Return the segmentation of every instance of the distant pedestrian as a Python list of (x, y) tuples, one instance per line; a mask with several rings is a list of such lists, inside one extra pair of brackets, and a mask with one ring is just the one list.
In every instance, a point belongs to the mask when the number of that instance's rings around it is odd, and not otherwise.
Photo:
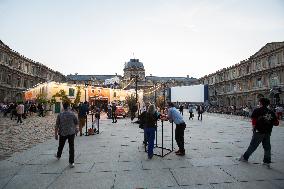
[(39, 112), (39, 117), (44, 117), (44, 109), (42, 103), (39, 103), (37, 108)]
[(113, 123), (117, 123), (116, 109), (117, 109), (115, 102), (113, 102), (111, 108), (112, 122)]
[(202, 122), (202, 115), (204, 110), (203, 109), (202, 105), (198, 105), (197, 107), (198, 119), (199, 121), (199, 118)]
[(278, 120), (282, 120), (283, 112), (283, 107), (279, 105), (278, 104), (276, 108), (275, 108)]
[(60, 113), (57, 117), (55, 129), (55, 139), (58, 140), (58, 134), (59, 136), (59, 145), (57, 153), (55, 156), (58, 160), (61, 158), (62, 153), (66, 140), (68, 140), (69, 146), (69, 163), (71, 168), (75, 167), (74, 166), (74, 143), (75, 135), (78, 131), (78, 126), (77, 128), (78, 123), (78, 119), (77, 118), (73, 112), (69, 111), (69, 103), (64, 102), (66, 103), (63, 104), (64, 111)]
[(13, 118), (14, 116), (16, 120), (17, 116), (17, 112), (16, 107), (17, 109), (17, 103), (12, 103), (10, 106), (10, 107), (11, 121)]
[(240, 161), (247, 162), (251, 154), (256, 150), (260, 143), (262, 143), (264, 149), (264, 153), (263, 164), (270, 168), (271, 158), (271, 149), (270, 138), (273, 126), (277, 126), (279, 125), (279, 121), (278, 121), (274, 112), (268, 109), (268, 105), (271, 104), (269, 100), (265, 98), (260, 98), (259, 103), (259, 108), (256, 108), (253, 112), (251, 116), (252, 119), (253, 135), (249, 146), (245, 153), (241, 156)]
[(180, 114), (183, 116), (183, 113), (184, 107), (182, 103), (179, 107)]
[(188, 110), (189, 108), (189, 115), (190, 113), (189, 120), (192, 119), (193, 121), (193, 106), (191, 105), (190, 104)]
[(86, 123), (87, 116), (88, 110), (87, 102), (83, 102), (85, 103), (80, 103), (78, 112), (79, 124), (79, 128), (80, 136), (84, 135), (83, 134), (82, 130), (84, 126)]
[(19, 122), (22, 123), (22, 119), (24, 112), (24, 106), (22, 102), (19, 102), (16, 108), (18, 120), (17, 121), (18, 124)]
[(178, 155), (183, 156), (185, 155), (184, 142), (184, 131), (186, 127), (186, 125), (181, 114), (178, 112), (173, 103), (169, 102), (168, 104), (169, 108), (168, 111), (167, 118), (170, 122), (174, 122), (176, 124), (175, 135), (175, 139), (179, 148), (179, 150), (175, 152), (177, 156)]

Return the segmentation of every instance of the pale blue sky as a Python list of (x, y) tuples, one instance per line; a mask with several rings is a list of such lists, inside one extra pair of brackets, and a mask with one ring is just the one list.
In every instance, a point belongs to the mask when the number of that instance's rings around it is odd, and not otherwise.
[(124, 63), (134, 56), (143, 62), (147, 75), (151, 74), (161, 76), (184, 76), (189, 75), (198, 78), (222, 68), (230, 66), (247, 58), (252, 55), (268, 42), (284, 41), (284, 0), (0, 0), (0, 39), (13, 49), (26, 56), (64, 74), (76, 73), (83, 74), (123, 74)]

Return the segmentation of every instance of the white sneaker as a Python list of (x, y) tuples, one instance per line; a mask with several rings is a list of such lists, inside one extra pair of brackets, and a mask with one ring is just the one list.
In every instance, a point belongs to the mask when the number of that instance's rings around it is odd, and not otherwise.
[(248, 162), (248, 160), (244, 159), (243, 154), (238, 160), (242, 162)]
[(58, 161), (60, 159), (57, 155), (56, 153), (54, 156), (57, 158)]
[(73, 163), (68, 165), (71, 167), (69, 168), (74, 168), (75, 166), (75, 164)]
[(262, 163), (263, 166), (269, 169), (271, 168), (270, 163)]

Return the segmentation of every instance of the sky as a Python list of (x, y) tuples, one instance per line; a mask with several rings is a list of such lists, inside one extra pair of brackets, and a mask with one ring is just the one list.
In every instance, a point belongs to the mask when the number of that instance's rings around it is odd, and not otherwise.
[(0, 0), (0, 39), (12, 49), (33, 60), (42, 63), (51, 68), (64, 74), (91, 74), (95, 75), (104, 74), (123, 74), (124, 63), (133, 58), (137, 58), (144, 64), (146, 75), (165, 76), (187, 76), (199, 78), (223, 68), (228, 67), (248, 58), (262, 48), (266, 43), (284, 41), (284, 0)]

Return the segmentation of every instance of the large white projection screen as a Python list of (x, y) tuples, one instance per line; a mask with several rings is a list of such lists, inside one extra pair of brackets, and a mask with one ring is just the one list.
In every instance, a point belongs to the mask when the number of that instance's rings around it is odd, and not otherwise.
[(191, 86), (172, 87), (171, 89), (171, 101), (174, 102), (204, 102), (204, 85), (193, 85)]

